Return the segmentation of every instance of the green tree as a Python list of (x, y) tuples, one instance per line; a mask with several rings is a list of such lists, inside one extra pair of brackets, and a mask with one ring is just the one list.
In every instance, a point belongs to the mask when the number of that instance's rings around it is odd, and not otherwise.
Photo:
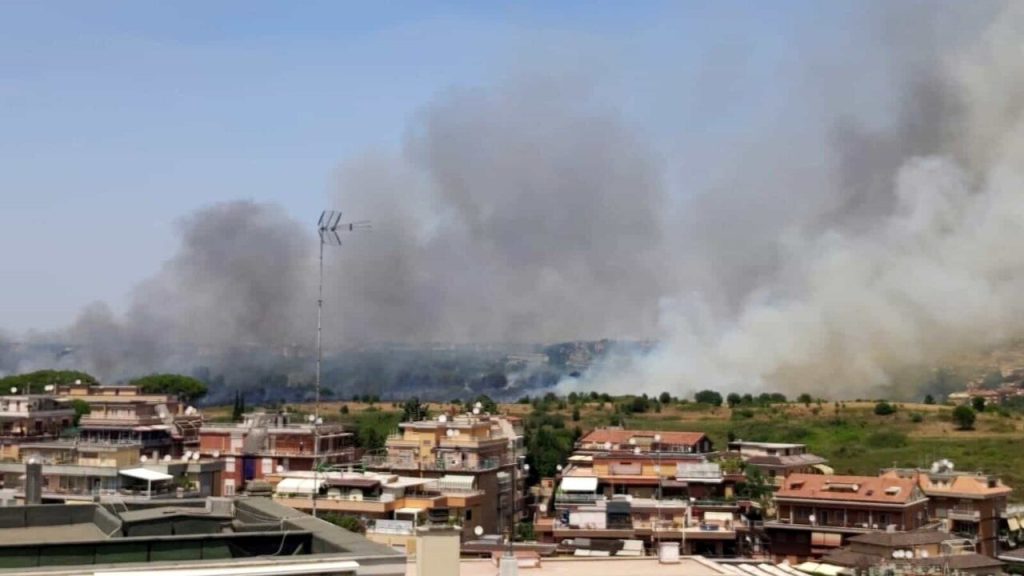
[(69, 404), (74, 410), (74, 415), (73, 420), (74, 426), (78, 426), (82, 416), (91, 413), (91, 407), (87, 402), (79, 398), (73, 398)]
[(927, 394), (924, 398), (924, 404), (929, 405), (933, 405), (935, 404), (935, 400), (933, 395), (931, 394)]
[(960, 405), (953, 410), (952, 417), (954, 422), (956, 422), (960, 430), (972, 430), (976, 419), (975, 411), (970, 406), (964, 405)]
[(402, 406), (402, 422), (413, 422), (427, 419), (429, 416), (426, 404), (420, 402), (418, 397), (414, 396), (407, 399)]
[(156, 394), (168, 394), (176, 396), (184, 402), (191, 403), (207, 394), (207, 386), (197, 379), (177, 374), (154, 374), (131, 381), (131, 384), (138, 387), (142, 392)]
[(366, 533), (366, 527), (360, 519), (353, 515), (329, 512), (322, 515), (323, 519), (350, 532), (362, 534)]
[(554, 476), (557, 470), (557, 466), (566, 460), (573, 447), (573, 435), (571, 431), (548, 424), (543, 424), (538, 427), (528, 431), (527, 444), (527, 460), (531, 466), (530, 473), (536, 477), (547, 477)]
[(244, 397), (240, 390), (236, 390), (235, 398), (232, 413), (232, 421), (239, 422), (243, 420), (243, 416), (245, 409)]
[(665, 391), (659, 395), (659, 399), (660, 403), (666, 405), (671, 403), (672, 398), (669, 392)]
[(572, 421), (577, 422), (579, 421), (581, 416), (579, 408), (580, 407), (574, 406), (572, 412)]
[(476, 403), (481, 403), (481, 411), (490, 414), (497, 414), (498, 410), (498, 407), (495, 401), (485, 394), (481, 394), (474, 401), (474, 407)]
[(695, 393), (695, 401), (699, 403), (706, 404), (712, 406), (721, 406), (723, 399), (720, 393), (710, 390), (703, 390)]
[(980, 396), (975, 396), (971, 398), (971, 405), (973, 409), (977, 412), (984, 412), (986, 407), (986, 399)]
[(808, 393), (802, 393), (797, 397), (797, 402), (802, 403), (808, 408), (813, 401), (812, 396)]
[(885, 401), (880, 401), (875, 404), (874, 410), (874, 414), (883, 416), (886, 415), (890, 415), (896, 412), (896, 408), (891, 404)]
[(733, 392), (728, 394), (726, 398), (726, 402), (729, 408), (733, 408), (742, 402), (742, 397), (737, 393)]
[(401, 415), (393, 412), (383, 412), (378, 409), (367, 409), (359, 414), (356, 419), (356, 437), (360, 447), (368, 451), (379, 450), (383, 448), (388, 437), (396, 428), (400, 419)]
[(339, 410), (339, 411), (341, 415), (345, 415), (349, 414), (350, 410), (347, 404), (342, 404)]

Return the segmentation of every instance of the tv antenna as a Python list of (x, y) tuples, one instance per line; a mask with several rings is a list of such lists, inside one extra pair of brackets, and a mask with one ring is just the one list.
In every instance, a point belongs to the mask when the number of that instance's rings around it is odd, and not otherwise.
[(340, 211), (326, 210), (321, 213), (318, 223), (319, 247), (319, 276), (317, 310), (317, 325), (316, 340), (317, 350), (315, 396), (315, 417), (320, 418), (321, 373), (322, 353), (322, 315), (324, 271), (323, 263), (324, 245), (338, 246), (342, 244), (340, 233), (369, 229), (371, 226), (369, 221), (341, 222), (342, 215)]

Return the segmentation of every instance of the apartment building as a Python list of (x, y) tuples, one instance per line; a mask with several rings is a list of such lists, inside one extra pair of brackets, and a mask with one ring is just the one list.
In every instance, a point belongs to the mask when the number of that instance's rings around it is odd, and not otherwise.
[(848, 537), (875, 531), (908, 531), (920, 528), (928, 522), (928, 500), (914, 479), (894, 475), (874, 476), (845, 476), (796, 473), (789, 475), (775, 494), (776, 519), (764, 522), (764, 528), (773, 556), (795, 562), (819, 556), (845, 544)]
[(93, 443), (127, 443), (140, 445), (142, 454), (153, 460), (168, 456), (178, 458), (198, 445), (198, 432), (203, 419), (196, 409), (182, 404), (173, 395), (153, 394), (143, 394), (135, 386), (79, 386), (60, 389), (58, 400), (67, 403), (74, 399), (82, 400), (90, 405), (90, 413), (83, 415), (79, 423), (79, 436), (82, 441)]
[(19, 461), (21, 446), (25, 443), (57, 438), (62, 431), (73, 426), (74, 410), (58, 403), (49, 395), (10, 395), (0, 397), (0, 460)]
[(167, 455), (156, 461), (140, 453), (141, 445), (137, 443), (87, 442), (77, 440), (56, 440), (54, 441), (22, 444), (22, 462), (0, 462), (0, 475), (5, 489), (13, 490), (20, 494), (24, 487), (25, 463), (30, 461), (42, 464), (42, 486), (44, 498), (50, 501), (91, 501), (98, 497), (142, 497), (147, 499), (163, 497), (194, 496), (221, 496), (220, 477), (223, 466), (221, 462), (199, 459), (196, 453), (178, 459)]
[(314, 470), (315, 466), (327, 467), (356, 462), (355, 435), (344, 431), (340, 425), (326, 424), (314, 425), (308, 422), (292, 422), (293, 414), (254, 412), (243, 415), (242, 423), (205, 423), (199, 431), (197, 452), (202, 457), (224, 460), (221, 493), (231, 495), (243, 490), (249, 482), (262, 479), (274, 473)]
[(857, 575), (881, 574), (889, 570), (901, 573), (951, 573), (980, 576), (1002, 574), (1004, 563), (990, 556), (976, 553), (971, 546), (965, 546), (947, 533), (935, 530), (916, 530), (907, 532), (876, 532), (849, 537), (848, 546), (831, 551), (820, 560), (824, 563), (844, 568)]
[(487, 495), (483, 503), (466, 522), (472, 526), (480, 525), (486, 533), (504, 533), (512, 523), (514, 513), (521, 519), (528, 509), (525, 499), (525, 453), (517, 420), (501, 416), (468, 413), (455, 415), (441, 415), (437, 419), (400, 423), (398, 432), (387, 438), (384, 454), (369, 455), (363, 458), (364, 467), (373, 471), (437, 479), (459, 477), (467, 484)]
[(309, 471), (294, 471), (270, 475), (266, 478), (274, 487), (274, 497), (277, 502), (307, 512), (312, 511), (315, 497), (318, 513), (346, 514), (369, 520), (368, 534), (378, 533), (383, 536), (412, 538), (415, 527), (428, 520), (434, 523), (448, 523), (460, 526), (464, 539), (474, 538), (474, 530), (479, 527), (491, 533), (497, 532), (494, 515), (490, 513), (493, 503), (486, 493), (476, 485), (477, 475), (447, 474), (437, 478), (416, 477), (374, 472), (338, 471), (317, 472)]
[[(687, 434), (664, 440), (660, 432), (616, 430), (611, 434), (584, 437), (558, 479), (549, 508), (541, 510), (541, 516), (535, 523), (535, 531), (540, 539), (547, 542), (582, 541), (595, 545), (616, 540), (641, 540), (650, 546), (659, 541), (679, 541), (685, 553), (719, 556), (738, 556), (754, 546), (754, 537), (748, 544), (746, 537), (752, 534), (745, 513), (751, 503), (737, 499), (736, 486), (744, 476), (725, 472), (717, 462), (710, 462), (697, 450), (710, 448), (702, 434)], [(618, 449), (596, 451), (603, 441)], [(658, 450), (663, 446), (672, 448), (664, 452)]]
[(808, 452), (805, 444), (737, 441), (728, 442), (728, 451), (742, 460), (748, 468), (757, 468), (777, 488), (781, 486), (784, 478), (793, 473), (808, 473), (831, 474), (835, 472), (826, 464), (826, 459)]
[(951, 534), (971, 540), (979, 553), (994, 557), (1000, 553), (999, 533), (1008, 528), (1006, 514), (1008, 497), (1013, 491), (996, 476), (955, 470), (952, 462), (942, 459), (926, 469), (892, 469), (884, 472), (883, 476), (913, 479), (928, 499), (928, 515), (930, 520), (940, 522), (943, 530)]

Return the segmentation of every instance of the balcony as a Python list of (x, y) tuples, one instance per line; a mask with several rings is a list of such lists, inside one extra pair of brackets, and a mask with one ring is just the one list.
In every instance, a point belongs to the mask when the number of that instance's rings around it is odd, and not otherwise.
[(792, 521), (788, 518), (777, 518), (779, 519), (765, 521), (763, 525), (767, 528), (779, 528), (801, 530), (846, 532), (853, 533), (862, 533), (875, 532), (886, 529), (884, 525), (875, 528), (865, 523), (857, 523), (837, 521), (817, 522), (812, 524), (807, 518), (794, 518)]
[(458, 464), (432, 461), (428, 462), (421, 462), (416, 460), (391, 458), (384, 456), (364, 456), (362, 462), (364, 466), (368, 468), (402, 470), (422, 470), (446, 472), (485, 472), (499, 469), (503, 464), (498, 460), (489, 459), (476, 464)]
[(980, 521), (980, 511), (972, 508), (962, 508), (958, 507), (948, 509), (947, 513), (947, 517), (952, 520), (974, 522)]
[(600, 501), (602, 502), (606, 499), (602, 494), (580, 493), (558, 493), (555, 497), (555, 501), (556, 505), (561, 504), (593, 504)]

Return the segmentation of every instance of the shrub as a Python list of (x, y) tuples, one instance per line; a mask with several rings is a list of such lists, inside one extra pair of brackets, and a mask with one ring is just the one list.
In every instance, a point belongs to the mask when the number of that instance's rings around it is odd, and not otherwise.
[(890, 415), (896, 413), (896, 408), (891, 404), (885, 401), (879, 401), (874, 408), (874, 413), (881, 416)]
[(984, 397), (976, 396), (971, 399), (971, 405), (973, 409), (977, 412), (984, 412), (986, 407), (986, 401)]
[(914, 423), (919, 423), (923, 422), (924, 418), (922, 414), (920, 413), (916, 413), (916, 412), (911, 414), (911, 421)]
[(976, 415), (974, 411), (970, 406), (964, 405), (960, 405), (953, 410), (952, 417), (954, 422), (956, 422), (960, 430), (972, 430), (976, 419)]

